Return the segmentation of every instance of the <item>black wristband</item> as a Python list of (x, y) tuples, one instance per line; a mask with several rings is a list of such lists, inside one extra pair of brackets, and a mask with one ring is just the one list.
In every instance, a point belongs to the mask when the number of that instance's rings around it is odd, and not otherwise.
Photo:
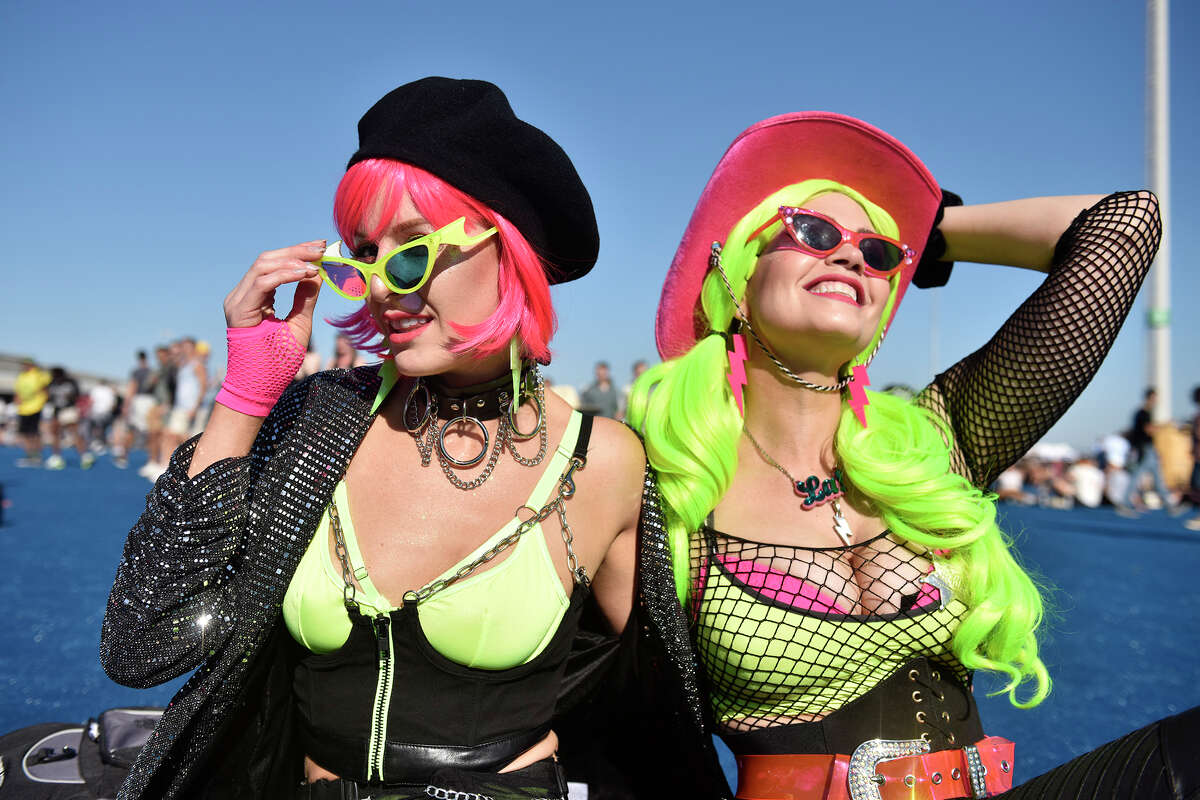
[(1098, 203), (1081, 211), (1059, 238), (1055, 246), (1051, 262), (1052, 266), (1058, 266), (1064, 261), (1074, 244), (1077, 230), (1084, 222), (1092, 210), (1101, 203)]
[(934, 288), (947, 285), (954, 262), (941, 259), (946, 249), (946, 242), (939, 228), (946, 207), (963, 205), (963, 198), (952, 192), (942, 188), (942, 201), (939, 207), (921, 258), (911, 283), (918, 288)]

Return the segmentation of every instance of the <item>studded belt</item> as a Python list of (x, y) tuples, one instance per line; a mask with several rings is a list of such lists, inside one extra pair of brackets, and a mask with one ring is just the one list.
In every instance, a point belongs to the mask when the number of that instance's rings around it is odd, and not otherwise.
[(860, 744), (851, 756), (818, 754), (738, 755), (738, 800), (905, 800), (948, 800), (952, 798), (983, 798), (1006, 791), (1012, 786), (1014, 744), (1000, 737), (984, 737), (977, 744), (929, 753), (929, 744), (921, 739), (905, 740), (874, 739)]

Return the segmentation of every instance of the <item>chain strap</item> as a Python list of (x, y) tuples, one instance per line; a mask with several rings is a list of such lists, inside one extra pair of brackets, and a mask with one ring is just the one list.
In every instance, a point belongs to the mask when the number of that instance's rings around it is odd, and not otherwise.
[[(565, 502), (575, 494), (575, 486), (573, 476), (576, 470), (584, 467), (586, 462), (583, 458), (573, 457), (564, 473), (559, 479), (559, 490), (555, 497), (529, 518), (521, 522), (513, 532), (498, 542), (473, 561), (459, 568), (453, 575), (435, 580), (420, 589), (406, 593), (421, 602), (468, 576), (509, 548), (516, 544), (525, 533), (548, 518), (552, 514), (557, 513), (562, 529), (562, 537), (567, 550), (568, 567), (575, 582), (585, 586), (591, 583), (586, 571), (580, 564), (573, 547), (573, 533), (566, 519)], [(521, 510), (529, 507), (523, 505), (517, 509), (518, 515)]]
[[(581, 565), (573, 547), (573, 533), (566, 519), (565, 504), (575, 493), (574, 472), (586, 466), (586, 458), (572, 457), (567, 468), (558, 480), (559, 490), (555, 497), (546, 504), (531, 517), (519, 523), (517, 528), (470, 563), (459, 568), (453, 575), (435, 580), (418, 590), (411, 590), (405, 593), (405, 598), (412, 597), (419, 603), (469, 575), (519, 541), (521, 537), (535, 526), (556, 513), (560, 522), (563, 540), (566, 547), (568, 567), (575, 582), (586, 587), (591, 583), (585, 567)], [(335, 552), (341, 564), (344, 583), (344, 599), (347, 605), (353, 605), (355, 592), (352, 581), (353, 573), (349, 561), (344, 537), (335, 503), (331, 501), (329, 508), (331, 525), (335, 540)], [(523, 505), (517, 509), (517, 516), (521, 510), (530, 508)]]
[(335, 501), (331, 499), (329, 506), (330, 523), (335, 543), (335, 552), (341, 565), (343, 581), (343, 600), (346, 608), (355, 608), (356, 589), (353, 579), (353, 571), (349, 562), (348, 551)]
[[(460, 791), (456, 790), (437, 787), (433, 785), (427, 785), (425, 792), (426, 796), (439, 800), (495, 800), (492, 796), (477, 793)], [(536, 798), (536, 800), (553, 800), (550, 798)], [(370, 800), (369, 797), (364, 800)]]
[(476, 793), (459, 791), (451, 789), (445, 789), (431, 785), (427, 785), (425, 792), (427, 796), (436, 800), (495, 800), (492, 796)]
[[(590, 585), (590, 580), (585, 569), (580, 564), (573, 547), (573, 532), (566, 518), (564, 502), (575, 494), (576, 489), (573, 477), (575, 471), (585, 466), (585, 459), (578, 457), (572, 457), (569, 467), (559, 479), (559, 493), (551, 505), (556, 509), (560, 523), (562, 537), (567, 553), (568, 566), (575, 581), (585, 586)], [(545, 514), (547, 506), (538, 514)]]

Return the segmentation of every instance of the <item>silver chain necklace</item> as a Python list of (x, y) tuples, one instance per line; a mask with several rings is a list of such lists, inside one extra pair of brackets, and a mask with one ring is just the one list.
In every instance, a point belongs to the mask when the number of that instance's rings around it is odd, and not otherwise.
[[(462, 462), (455, 462), (444, 449), (445, 431), (450, 424), (458, 421), (474, 423), (486, 432), (482, 422), (466, 414), (464, 405), (463, 416), (449, 420), (441, 428), (436, 424), (438, 407), (436, 394), (428, 393), (429, 402), (422, 422), (411, 430), (424, 468), (429, 466), (435, 452), (440, 466), (448, 481), (457, 488), (466, 491), (478, 488), (490, 478), (497, 464), (501, 451), (506, 448), (515, 462), (523, 466), (531, 467), (539, 465), (544, 459), (548, 448), (548, 435), (545, 417), (545, 402), (544, 383), (539, 372), (534, 369), (534, 398), (538, 413), (537, 430), (528, 435), (514, 434), (514, 418), (516, 411), (512, 406), (500, 415), (498, 427), (483, 471), (473, 479), (464, 480), (455, 474), (454, 467), (470, 465)], [(528, 439), (535, 435), (539, 436), (539, 450), (534, 457), (523, 457), (515, 448), (517, 438)], [(418, 380), (410, 394), (410, 398), (420, 389), (428, 392)], [(518, 397), (512, 404), (520, 402)]]
[[(851, 546), (853, 542), (853, 533), (848, 522), (842, 512), (839, 498), (835, 496), (829, 500), (833, 513), (833, 529), (845, 546)], [(768, 454), (751, 433), (748, 428), (743, 427), (743, 432), (764, 461), (787, 477), (795, 492), (799, 495), (806, 482), (798, 481), (780, 464)]]

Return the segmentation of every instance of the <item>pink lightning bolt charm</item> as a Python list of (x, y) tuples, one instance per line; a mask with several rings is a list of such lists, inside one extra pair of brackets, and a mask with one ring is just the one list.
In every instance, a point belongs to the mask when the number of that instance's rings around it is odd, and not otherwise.
[(852, 377), (848, 387), (850, 396), (848, 403), (863, 428), (867, 427), (865, 408), (870, 402), (866, 396), (865, 387), (869, 385), (866, 365), (857, 365), (852, 368)]
[(740, 413), (744, 418), (743, 391), (746, 380), (744, 362), (746, 358), (745, 340), (743, 334), (732, 334), (731, 339), (732, 347), (728, 352), (729, 368), (728, 379), (732, 393), (736, 401)]

